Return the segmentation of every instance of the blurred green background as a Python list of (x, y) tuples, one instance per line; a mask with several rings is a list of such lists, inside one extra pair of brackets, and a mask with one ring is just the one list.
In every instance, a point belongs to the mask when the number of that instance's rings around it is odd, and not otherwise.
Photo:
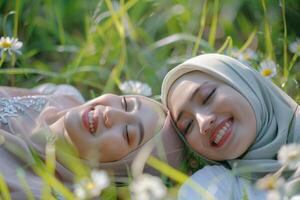
[(42, 83), (49, 82), (58, 84), (65, 83), (71, 84), (78, 88), (84, 95), (88, 99), (106, 92), (120, 93), (118, 87), (124, 80), (137, 80), (150, 84), (154, 95), (159, 94), (162, 80), (168, 70), (190, 57), (205, 52), (214, 52), (229, 53), (232, 48), (237, 48), (243, 51), (249, 47), (257, 53), (258, 59), (248, 61), (258, 70), (260, 61), (267, 58), (274, 60), (277, 64), (278, 73), (273, 80), (297, 100), (299, 100), (300, 67), (295, 54), (289, 51), (288, 45), (296, 40), (300, 33), (300, 0), (168, 0), (125, 0), (121, 1), (99, 0), (0, 0), (0, 36), (16, 37), (23, 42), (22, 55), (18, 56), (7, 56), (0, 69), (0, 85), (13, 86), (30, 88)]

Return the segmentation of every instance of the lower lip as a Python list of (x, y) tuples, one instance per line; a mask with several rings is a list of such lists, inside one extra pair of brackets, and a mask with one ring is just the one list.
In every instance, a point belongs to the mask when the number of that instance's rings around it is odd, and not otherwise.
[(217, 147), (218, 147), (218, 148), (223, 146), (229, 139), (232, 134), (232, 130), (233, 124), (234, 123), (232, 119), (232, 121), (231, 124), (228, 130), (227, 131), (223, 136), (221, 140), (220, 140), (218, 144), (212, 146)]

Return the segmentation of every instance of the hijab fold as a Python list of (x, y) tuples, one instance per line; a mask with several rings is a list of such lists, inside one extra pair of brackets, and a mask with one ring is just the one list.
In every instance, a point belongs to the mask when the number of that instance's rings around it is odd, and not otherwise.
[(254, 142), (249, 148), (246, 153), (239, 158), (227, 161), (231, 168), (242, 169), (240, 174), (249, 179), (256, 179), (268, 172), (274, 172), (280, 168), (280, 165), (276, 158), (278, 151), (282, 145), (289, 143), (300, 143), (300, 138), (299, 115), (296, 117), (298, 104), (268, 79), (262, 76), (252, 68), (231, 57), (219, 54), (205, 54), (190, 59), (181, 64), (168, 72), (163, 81), (162, 88), (162, 101), (164, 105), (167, 105), (168, 94), (174, 82), (179, 78), (185, 74), (194, 71), (199, 71), (210, 75), (224, 82), (236, 90), (247, 99), (255, 113), (256, 119), (256, 137)]

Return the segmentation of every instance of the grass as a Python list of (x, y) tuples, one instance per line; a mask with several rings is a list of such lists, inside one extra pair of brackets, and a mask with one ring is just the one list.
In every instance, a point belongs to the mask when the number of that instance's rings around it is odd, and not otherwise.
[[(104, 0), (83, 1), (79, 0), (5, 0), (0, 2), (0, 36), (16, 37), (23, 42), (22, 55), (2, 56), (0, 62), (0, 85), (30, 88), (46, 82), (71, 84), (78, 88), (87, 99), (109, 92), (120, 94), (118, 87), (124, 80), (138, 80), (148, 83), (152, 88), (154, 96), (159, 94), (162, 80), (167, 71), (179, 63), (195, 55), (205, 52), (214, 52), (225, 53), (236, 47), (241, 54), (249, 48), (253, 49), (258, 55), (258, 59), (248, 61), (258, 70), (260, 61), (268, 58), (274, 60), (278, 66), (278, 72), (273, 81), (283, 89), (299, 103), (300, 99), (299, 85), (300, 77), (300, 70), (297, 53), (290, 52), (288, 47), (300, 34), (300, 28), (298, 23), (300, 18), (300, 5), (298, 1), (246, 0), (226, 0), (222, 1), (194, 0), (165, 0), (161, 1), (149, 0), (122, 0), (118, 1)], [(73, 199), (73, 195), (55, 180), (51, 174), (45, 174), (36, 169), (49, 185), (56, 186), (58, 190)], [(108, 199), (129, 199), (128, 194), (121, 189), (112, 189), (104, 192)], [(5, 183), (0, 175), (0, 187), (3, 199), (10, 199)], [(45, 188), (45, 194), (46, 198), (49, 193)], [(32, 198), (29, 190), (27, 197)], [(27, 187), (23, 178), (23, 187)]]

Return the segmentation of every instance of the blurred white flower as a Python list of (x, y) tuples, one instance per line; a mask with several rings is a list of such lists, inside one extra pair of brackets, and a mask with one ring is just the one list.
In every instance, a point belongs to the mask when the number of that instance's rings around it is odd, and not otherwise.
[(275, 176), (271, 174), (269, 174), (264, 177), (260, 179), (256, 182), (256, 187), (262, 190), (276, 190), (280, 188), (284, 183), (284, 179), (280, 177), (278, 178)]
[(242, 52), (240, 52), (237, 48), (233, 48), (231, 51), (231, 55), (236, 58), (240, 61), (244, 62), (247, 61), (252, 60), (256, 60), (257, 58), (257, 54), (254, 50), (250, 49), (249, 48), (245, 50)]
[(81, 180), (79, 183), (75, 184), (74, 189), (74, 194), (75, 194), (77, 198), (82, 199), (91, 198), (99, 196), (102, 190), (107, 187), (109, 186), (110, 182), (109, 178), (106, 172), (102, 170), (93, 170), (91, 173), (91, 177), (90, 179), (86, 178)]
[(23, 45), (23, 43), (19, 41), (18, 40), (17, 38), (3, 37), (1, 37), (0, 40), (0, 45), (1, 57), (2, 55), (6, 50), (11, 55), (13, 53), (21, 54), (21, 51), (19, 50)]
[(107, 173), (103, 170), (93, 170), (91, 173), (91, 179), (92, 179), (94, 183), (96, 183), (97, 186), (102, 189), (108, 187), (110, 183), (109, 177), (108, 177)]
[(299, 57), (300, 55), (300, 41), (298, 38), (297, 40), (289, 45), (289, 50), (293, 53), (298, 53)]
[(300, 194), (292, 197), (291, 198), (290, 200), (300, 200)]
[(132, 199), (137, 200), (159, 200), (164, 198), (167, 192), (167, 190), (161, 179), (155, 176), (154, 176), (147, 174), (142, 174), (133, 180), (129, 187), (130, 187), (131, 195), (132, 195)]
[(260, 74), (265, 77), (270, 78), (274, 77), (277, 73), (276, 67), (276, 63), (274, 61), (270, 60), (263, 60), (260, 64)]
[(278, 154), (278, 159), (281, 164), (286, 165), (290, 168), (288, 169), (298, 169), (296, 168), (300, 167), (300, 145), (293, 143), (295, 144), (290, 144), (282, 146), (279, 151)]
[(135, 94), (147, 96), (151, 96), (152, 94), (152, 90), (150, 86), (145, 83), (144, 83), (137, 81), (130, 80), (123, 82), (120, 86), (120, 90), (125, 94)]
[(268, 191), (266, 196), (267, 198), (265, 199), (270, 200), (282, 200), (282, 197), (279, 191), (275, 190), (270, 190), (272, 191)]

